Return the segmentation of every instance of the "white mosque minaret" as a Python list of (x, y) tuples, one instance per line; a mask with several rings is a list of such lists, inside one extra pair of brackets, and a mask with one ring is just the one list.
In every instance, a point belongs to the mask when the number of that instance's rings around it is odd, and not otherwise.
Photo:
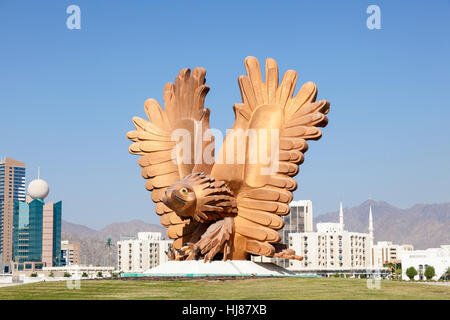
[(339, 222), (342, 230), (344, 230), (343, 212), (342, 200), (340, 203), (339, 218)]
[(372, 241), (373, 244), (373, 232), (374, 230), (373, 225), (372, 208), (370, 205), (369, 214), (369, 226), (368, 230), (369, 232), (370, 238)]

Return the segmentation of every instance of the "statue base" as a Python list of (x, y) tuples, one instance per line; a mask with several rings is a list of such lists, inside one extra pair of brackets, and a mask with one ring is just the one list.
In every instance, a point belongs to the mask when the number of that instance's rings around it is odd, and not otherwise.
[(244, 260), (213, 261), (205, 263), (201, 260), (190, 260), (188, 261), (169, 261), (146, 271), (143, 275), (146, 276), (161, 276), (165, 277), (176, 276), (192, 277), (201, 276), (282, 276), (295, 276), (295, 273), (272, 263), (256, 262)]

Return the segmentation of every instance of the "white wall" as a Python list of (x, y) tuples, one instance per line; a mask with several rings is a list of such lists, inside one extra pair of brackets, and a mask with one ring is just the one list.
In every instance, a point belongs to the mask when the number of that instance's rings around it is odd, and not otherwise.
[[(406, 270), (412, 266), (419, 272), (421, 264), (423, 273), (426, 265), (434, 267), (436, 275), (432, 280), (438, 280), (445, 272), (450, 266), (450, 245), (446, 245), (439, 248), (431, 248), (426, 250), (404, 251), (401, 254), (400, 258), (402, 262), (402, 280), (410, 280), (406, 275)], [(419, 274), (413, 279), (419, 280), (420, 276)], [(425, 276), (423, 276), (423, 280), (426, 280)]]

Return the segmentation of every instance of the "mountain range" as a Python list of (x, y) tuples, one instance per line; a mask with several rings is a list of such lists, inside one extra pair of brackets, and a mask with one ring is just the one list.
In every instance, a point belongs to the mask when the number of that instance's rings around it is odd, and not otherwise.
[[(68, 240), (72, 243), (80, 243), (80, 264), (105, 265), (109, 264), (113, 266), (117, 265), (117, 241), (124, 238), (137, 237), (137, 232), (161, 232), (164, 238), (166, 237), (165, 228), (159, 225), (150, 224), (140, 220), (134, 220), (127, 222), (119, 222), (110, 224), (99, 230), (92, 229), (83, 225), (71, 223), (64, 220), (62, 222), (62, 240)], [(112, 242), (111, 251), (111, 257), (109, 262), (109, 250), (106, 245), (108, 237)]]
[[(375, 241), (391, 241), (397, 244), (412, 244), (417, 249), (424, 249), (434, 247), (438, 247), (443, 244), (450, 244), (450, 203), (432, 204), (417, 204), (407, 209), (401, 209), (391, 205), (387, 202), (368, 200), (357, 206), (344, 209), (344, 220), (345, 230), (359, 232), (368, 232), (369, 208), (372, 207)], [(116, 266), (117, 260), (116, 242), (124, 237), (136, 237), (138, 232), (161, 232), (164, 238), (166, 229), (159, 225), (147, 223), (140, 220), (134, 220), (127, 222), (112, 223), (99, 230), (92, 229), (85, 226), (62, 220), (62, 239), (75, 243), (80, 243), (80, 264), (107, 265), (109, 253), (105, 243), (109, 237), (112, 241), (110, 265)], [(314, 223), (321, 222), (338, 222), (340, 214), (336, 211), (314, 217)]]
[[(344, 229), (349, 231), (362, 232), (368, 233), (369, 215), (369, 208), (372, 207), (373, 222), (374, 230), (374, 241), (391, 241), (396, 244), (412, 244), (415, 249), (423, 249), (435, 247), (445, 244), (450, 244), (450, 203), (432, 204), (418, 204), (406, 209), (401, 209), (391, 205), (388, 202), (368, 200), (357, 206), (343, 209), (344, 215)], [(338, 222), (340, 212), (336, 211), (315, 217), (315, 222)]]

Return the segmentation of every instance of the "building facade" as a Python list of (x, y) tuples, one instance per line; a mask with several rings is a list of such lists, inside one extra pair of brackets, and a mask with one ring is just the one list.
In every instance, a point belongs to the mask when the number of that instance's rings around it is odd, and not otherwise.
[(25, 201), (25, 163), (10, 158), (6, 158), (0, 162), (0, 260), (1, 272), (10, 272), (10, 261), (12, 260), (13, 242), (13, 221), (14, 201)]
[(411, 245), (396, 245), (391, 242), (387, 241), (380, 241), (376, 243), (378, 244), (373, 245), (371, 255), (372, 255), (371, 260), (373, 261), (373, 265), (378, 267), (382, 267), (385, 263), (400, 263), (401, 261), (400, 257), (403, 252), (409, 252), (414, 250), (414, 247)]
[(169, 260), (168, 259), (166, 252), (171, 248), (172, 240), (163, 240), (160, 232), (139, 232), (137, 239), (122, 240), (117, 242), (118, 254), (118, 269), (122, 272), (131, 273), (144, 272), (165, 262)]
[(76, 243), (71, 243), (70, 244), (68, 240), (65, 240), (61, 241), (61, 254), (60, 265), (62, 266), (79, 265), (80, 263), (80, 244)]
[(402, 266), (402, 280), (409, 280), (406, 274), (406, 270), (410, 267), (414, 267), (418, 273), (414, 279), (417, 280), (425, 280), (424, 272), (427, 266), (432, 266), (435, 270), (435, 277), (433, 277), (433, 280), (438, 280), (447, 270), (450, 266), (450, 245), (443, 245), (438, 248), (432, 248), (424, 250), (402, 251), (400, 255)]
[(14, 221), (13, 252), (12, 261), (17, 263), (32, 262), (41, 262), (47, 267), (58, 266), (60, 262), (61, 244), (62, 201), (55, 203), (52, 202), (46, 203), (41, 199), (34, 199), (28, 203), (16, 201), (14, 205)]
[(290, 233), (288, 241), (289, 247), (295, 251), (297, 255), (303, 256), (303, 261), (294, 260), (290, 260), (288, 268), (295, 271), (328, 272), (336, 272), (342, 270), (365, 270), (372, 267), (370, 255), (372, 246), (373, 230), (371, 210), (369, 214), (369, 233), (350, 232), (344, 229), (344, 216), (341, 202), (339, 213), (339, 223), (317, 223), (317, 231)]
[(48, 267), (57, 266), (60, 264), (62, 208), (62, 201), (45, 203), (44, 200), (49, 192), (48, 184), (43, 180), (39, 178), (39, 170), (38, 172), (38, 179), (33, 180), (28, 187), (28, 194), (25, 201), (15, 201), (13, 212), (13, 231), (12, 256), (11, 261), (13, 265), (13, 271), (20, 271), (25, 269), (38, 263), (39, 267)]
[(289, 248), (295, 250), (297, 255), (304, 256), (302, 261), (294, 260), (290, 261), (289, 269), (296, 270), (304, 269), (325, 270), (350, 269), (362, 269), (371, 267), (370, 260), (370, 246), (369, 235), (365, 233), (350, 232), (339, 228), (339, 224), (325, 223), (327, 224), (317, 224), (318, 228), (318, 232), (296, 233), (289, 234)]

